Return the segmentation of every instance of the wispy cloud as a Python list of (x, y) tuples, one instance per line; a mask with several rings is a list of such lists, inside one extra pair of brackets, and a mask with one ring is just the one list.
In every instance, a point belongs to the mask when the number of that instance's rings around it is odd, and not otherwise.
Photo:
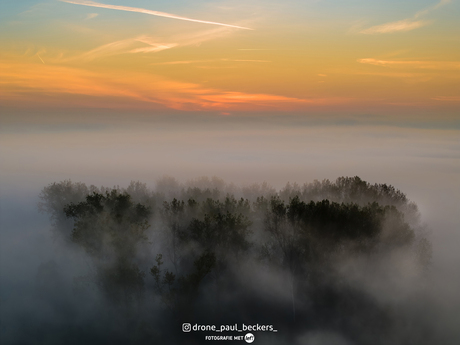
[(15, 104), (26, 104), (30, 107), (34, 104), (71, 104), (76, 101), (80, 106), (116, 107), (121, 104), (133, 108), (145, 108), (158, 107), (185, 110), (206, 110), (221, 111), (258, 110), (269, 109), (286, 110), (303, 109), (311, 105), (321, 105), (340, 101), (329, 99), (303, 99), (281, 95), (222, 90), (208, 87), (195, 83), (190, 83), (173, 80), (147, 73), (134, 73), (126, 74), (106, 73), (102, 74), (81, 69), (50, 65), (10, 62), (0, 62), (0, 83), (2, 90), (0, 97), (3, 101), (13, 100)]
[(88, 15), (87, 13), (86, 20), (89, 20), (94, 18), (98, 16), (100, 14), (96, 13), (89, 13)]
[(266, 60), (259, 60), (237, 59), (227, 59), (223, 58), (223, 59), (200, 60), (189, 60), (173, 61), (154, 63), (151, 64), (154, 65), (175, 65), (196, 64), (201, 63), (216, 62), (244, 62), (263, 63), (267, 63), (272, 61)]
[[(108, 43), (81, 54), (54, 62), (59, 62), (82, 61), (86, 62), (111, 56), (123, 54), (142, 53), (155, 53), (169, 49), (178, 47), (193, 46), (198, 46), (204, 42), (222, 37), (232, 33), (234, 31), (226, 27), (219, 27), (211, 29), (169, 37), (169, 42), (162, 42), (154, 38), (147, 35), (142, 35), (135, 37)], [(196, 63), (192, 61), (180, 61), (176, 64)], [(210, 62), (207, 60), (199, 60), (202, 62)], [(261, 62), (265, 60), (251, 60)], [(168, 64), (173, 64), (176, 62), (172, 62)]]
[(407, 84), (411, 84), (424, 83), (429, 81), (433, 79), (433, 73), (419, 73), (397, 72), (391, 72), (386, 71), (382, 72), (354, 72), (350, 74), (355, 75), (374, 77), (395, 78), (400, 80)]
[(441, 101), (456, 102), (460, 102), (460, 96), (440, 96), (432, 98), (434, 100)]
[(271, 49), (265, 48), (261, 49), (257, 48), (245, 48), (243, 49), (238, 49), (236, 50), (243, 51), (302, 51), (306, 49), (279, 49), (275, 48)]
[(435, 5), (425, 9), (418, 12), (411, 18), (404, 19), (399, 21), (391, 22), (375, 26), (359, 31), (359, 33), (366, 34), (380, 34), (400, 32), (410, 31), (416, 29), (429, 25), (433, 21), (425, 20), (421, 20), (420, 18), (441, 7), (451, 2), (453, 0), (442, 0)]
[(207, 21), (189, 18), (180, 16), (173, 14), (145, 9), (125, 6), (112, 5), (104, 4), (92, 1), (80, 0), (59, 0), (59, 1), (68, 3), (73, 4), (86, 6), (93, 7), (110, 9), (130, 12), (134, 12), (146, 14), (156, 16), (163, 17), (180, 20), (200, 23), (204, 24), (208, 24), (240, 29), (252, 30), (251, 28), (221, 23), (219, 22)]
[(134, 41), (143, 43), (147, 45), (146, 47), (143, 47), (129, 50), (128, 52), (131, 53), (144, 53), (157, 52), (165, 50), (170, 49), (177, 46), (177, 44), (175, 43), (171, 43), (167, 44), (159, 43), (152, 38), (148, 36), (144, 35), (145, 36), (140, 36), (134, 39)]
[(236, 66), (226, 66), (221, 65), (217, 66), (198, 66), (195, 68), (209, 70), (226, 69), (235, 69), (238, 67)]
[(123, 54), (148, 53), (154, 53), (173, 48), (178, 45), (175, 43), (164, 43), (156, 41), (155, 39), (146, 35), (142, 35), (135, 37), (108, 43), (95, 48), (83, 53), (71, 56), (65, 56), (64, 52), (62, 52), (55, 58), (50, 57), (48, 60), (54, 63), (85, 62), (89, 62), (94, 60), (106, 58), (112, 56)]
[(460, 61), (421, 61), (387, 60), (382, 60), (371, 58), (366, 58), (364, 59), (358, 59), (357, 62), (364, 64), (369, 64), (378, 66), (407, 67), (417, 68), (424, 69), (447, 70), (456, 70), (460, 69)]
[(300, 103), (312, 103), (315, 101), (309, 100), (301, 99), (276, 95), (264, 94), (251, 94), (239, 92), (220, 92), (215, 94), (202, 95), (199, 97), (203, 100), (207, 101), (228, 107), (229, 106), (236, 103), (254, 103), (261, 102), (265, 103), (269, 102)]
[(268, 63), (272, 61), (267, 60), (260, 60), (242, 59), (221, 59), (221, 61), (239, 62), (246, 62), (263, 63)]
[(38, 52), (37, 55), (37, 56), (44, 65), (45, 63), (41, 57), (40, 56)]
[(411, 19), (405, 19), (400, 21), (388, 23), (371, 27), (367, 29), (360, 31), (360, 33), (365, 34), (380, 34), (398, 32), (410, 31), (427, 25), (431, 23), (430, 21), (422, 20), (415, 21)]
[(440, 2), (432, 6), (420, 11), (415, 14), (414, 18), (418, 18), (428, 14), (432, 11), (439, 9), (439, 8), (452, 2), (452, 0), (441, 0)]
[[(139, 36), (139, 37), (116, 41), (106, 44), (74, 57), (66, 60), (68, 61), (77, 60), (86, 61), (86, 62), (115, 55), (130, 53), (143, 53), (158, 52), (175, 47), (177, 44), (172, 43), (168, 44), (155, 42), (153, 39), (147, 36)], [(145, 45), (141, 47), (135, 48), (135, 44), (140, 42)]]
[(198, 46), (205, 42), (227, 36), (233, 33), (234, 31), (227, 27), (219, 27), (215, 28), (202, 31), (194, 32), (186, 34), (182, 33), (171, 37), (171, 41), (177, 42), (178, 46)]
[(181, 61), (170, 61), (166, 62), (152, 63), (152, 65), (177, 65), (192, 64), (209, 62), (216, 61), (214, 60), (185, 60)]

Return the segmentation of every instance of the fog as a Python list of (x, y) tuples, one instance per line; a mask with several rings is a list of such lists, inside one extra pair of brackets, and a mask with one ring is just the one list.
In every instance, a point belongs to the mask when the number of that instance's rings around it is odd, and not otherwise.
[[(160, 122), (129, 128), (118, 126), (91, 130), (72, 127), (55, 129), (18, 126), (1, 135), (0, 258), (0, 321), (0, 340), (1, 344), (126, 343), (127, 338), (132, 343), (204, 343), (205, 332), (185, 334), (181, 331), (182, 323), (248, 323), (273, 324), (278, 333), (254, 332), (258, 344), (456, 344), (460, 342), (459, 320), (460, 312), (460, 278), (458, 274), (460, 227), (458, 196), (460, 192), (458, 131), (361, 125), (352, 126), (293, 124), (277, 129), (278, 124), (256, 120), (245, 127), (226, 119), (224, 124), (216, 121), (180, 124)], [(149, 292), (133, 310), (109, 302), (97, 284), (79, 279), (94, 273), (96, 261), (84, 250), (56, 235), (48, 214), (38, 212), (39, 196), (44, 187), (69, 179), (89, 185), (127, 188), (132, 180), (146, 183), (147, 190), (158, 193), (155, 211), (160, 209), (163, 201), (171, 202), (173, 198), (188, 200), (183, 192), (188, 186), (220, 191), (220, 200), (228, 193), (255, 201), (256, 197), (286, 191), (286, 183), (301, 185), (326, 178), (332, 181), (341, 176), (358, 176), (371, 184), (387, 183), (400, 190), (418, 206), (420, 218), (411, 225), (420, 236), (425, 236), (432, 244), (432, 261), (426, 270), (420, 269), (406, 250), (392, 250), (368, 260), (360, 256), (347, 255), (335, 261), (331, 287), (344, 279), (348, 298), (321, 289), (297, 301), (297, 319), (293, 320), (288, 271), (263, 265), (246, 252), (242, 261), (232, 262), (223, 277), (227, 279), (218, 298), (225, 312), (216, 307), (211, 297), (199, 295), (193, 312), (175, 313), (170, 311), (154, 289), (154, 279), (149, 272), (164, 243), (164, 224), (157, 212), (149, 221), (148, 242), (139, 246), (136, 260), (145, 272), (145, 287)], [(253, 221), (251, 242), (263, 241), (264, 237), (257, 230), (257, 219)], [(338, 299), (338, 308), (318, 306), (315, 301)], [(163, 248), (165, 265), (171, 270), (171, 261)], [(217, 293), (210, 282), (206, 292)]]

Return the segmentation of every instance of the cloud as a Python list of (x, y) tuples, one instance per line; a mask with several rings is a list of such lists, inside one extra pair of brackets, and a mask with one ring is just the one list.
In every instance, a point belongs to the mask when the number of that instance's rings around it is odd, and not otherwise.
[(121, 52), (126, 52), (126, 48), (130, 46), (135, 41), (132, 39), (128, 39), (126, 40), (122, 40), (109, 43), (96, 48), (82, 54), (74, 59), (86, 61), (91, 61), (100, 58), (119, 54)]
[(367, 58), (363, 59), (358, 59), (357, 62), (364, 64), (369, 64), (379, 66), (404, 67), (409, 67), (423, 69), (446, 70), (456, 70), (460, 69), (460, 61), (409, 61), (387, 60), (380, 60), (372, 58)]
[(226, 59), (224, 58), (222, 59), (199, 60), (189, 60), (171, 61), (165, 62), (153, 63), (150, 65), (173, 65), (194, 64), (201, 63), (214, 62), (246, 62), (263, 63), (267, 63), (272, 61), (266, 60), (258, 60), (236, 59)]
[(398, 32), (410, 31), (430, 24), (430, 21), (418, 20), (420, 21), (415, 21), (408, 19), (390, 23), (388, 23), (376, 26), (360, 31), (360, 33), (365, 34), (378, 34)]
[(182, 34), (171, 37), (171, 41), (177, 42), (178, 46), (194, 46), (192, 45), (198, 46), (207, 41), (213, 40), (219, 38), (225, 37), (234, 32), (234, 31), (226, 27), (219, 27), (208, 30), (195, 32), (187, 34)]
[(165, 50), (170, 49), (177, 46), (177, 44), (173, 43), (168, 44), (164, 44), (156, 42), (155, 40), (148, 36), (141, 36), (139, 37), (134, 39), (134, 41), (143, 43), (149, 45), (146, 47), (138, 48), (130, 50), (129, 53), (142, 53), (157, 52)]
[(414, 18), (417, 18), (426, 15), (432, 11), (439, 9), (439, 8), (452, 2), (452, 0), (441, 0), (440, 2), (435, 5), (428, 8), (420, 11), (415, 14)]
[(37, 55), (40, 60), (44, 65), (45, 63), (41, 57), (40, 56), (38, 52)]
[[(201, 43), (226, 36), (234, 32), (234, 31), (226, 27), (217, 27), (212, 29), (184, 34), (183, 33), (169, 37), (167, 42), (160, 41), (154, 37), (146, 35), (141, 35), (104, 44), (100, 46), (85, 52), (76, 54), (72, 52), (70, 55), (62, 51), (59, 52), (58, 56), (53, 58), (49, 56), (47, 58), (48, 62), (57, 63), (80, 62), (89, 62), (94, 60), (106, 58), (112, 56), (124, 54), (147, 53), (155, 53), (178, 47), (193, 46), (199, 46)], [(185, 62), (179, 61), (180, 62), (162, 63), (158, 64), (170, 64), (195, 63), (192, 61)], [(200, 60), (203, 62), (209, 62), (215, 60)], [(265, 61), (261, 59), (259, 62)]]
[(35, 106), (37, 104), (72, 106), (76, 102), (79, 106), (98, 107), (117, 107), (121, 105), (131, 108), (165, 108), (188, 111), (243, 111), (268, 109), (273, 110), (288, 110), (303, 109), (309, 105), (335, 103), (341, 100), (317, 99), (303, 99), (271, 94), (221, 90), (204, 86), (199, 84), (178, 81), (147, 73), (134, 72), (121, 74), (111, 73), (99, 73), (76, 68), (29, 63), (5, 62), (0, 62), (0, 76), (2, 91), (0, 98), (3, 102), (10, 101), (17, 105)]
[[(86, 62), (115, 55), (134, 53), (154, 53), (173, 48), (188, 46), (197, 46), (204, 42), (223, 37), (231, 33), (234, 31), (226, 27), (219, 27), (208, 30), (186, 34), (182, 34), (170, 37), (168, 43), (160, 42), (154, 38), (147, 35), (142, 35), (132, 38), (117, 41), (105, 44), (82, 54), (69, 58), (61, 60), (56, 62), (76, 61), (81, 60)], [(140, 48), (139, 44), (144, 44)], [(258, 62), (265, 61), (263, 60), (259, 60)]]
[(306, 49), (281, 49), (275, 48), (269, 49), (249, 48), (246, 48), (242, 49), (238, 49), (236, 50), (243, 51), (303, 51)]
[(440, 96), (432, 98), (433, 100), (442, 101), (456, 102), (460, 102), (460, 96)]
[(374, 76), (380, 77), (391, 78), (395, 78), (399, 79), (405, 83), (410, 84), (424, 83), (429, 81), (433, 79), (433, 73), (418, 73), (396, 72), (390, 72), (384, 71), (386, 72), (354, 72), (350, 74), (354, 75), (369, 76), (375, 77)]
[(322, 102), (322, 100), (311, 100), (288, 97), (270, 94), (256, 94), (233, 91), (231, 92), (227, 92), (219, 90), (209, 90), (212, 92), (208, 92), (198, 95), (197, 99), (202, 108), (212, 110), (214, 109), (219, 110), (225, 109), (230, 110), (258, 110), (268, 108), (272, 108), (282, 110), (297, 109), (301, 108), (307, 104)]
[(222, 26), (239, 29), (254, 30), (250, 28), (233, 25), (216, 22), (199, 20), (175, 15), (163, 12), (149, 10), (147, 9), (139, 8), (124, 6), (110, 5), (99, 3), (93, 1), (79, 0), (59, 0), (59, 1), (68, 3), (73, 4), (93, 7), (111, 9), (132, 12), (142, 13), (155, 16), (163, 17), (180, 20), (214, 25)]
[(451, 0), (442, 0), (435, 5), (420, 11), (415, 14), (413, 18), (409, 18), (398, 21), (388, 23), (375, 26), (359, 31), (359, 33), (366, 34), (380, 34), (410, 31), (416, 29), (429, 25), (432, 21), (422, 20), (418, 20), (419, 18), (424, 16), (437, 9), (451, 2)]
[(216, 61), (214, 60), (185, 60), (183, 61), (170, 61), (166, 62), (152, 63), (152, 65), (174, 65), (191, 64), (208, 62)]
[[(137, 37), (117, 41), (106, 44), (103, 45), (81, 54), (71, 57), (62, 59), (55, 59), (54, 62), (59, 63), (77, 61), (89, 62), (98, 59), (106, 58), (106, 57), (123, 54), (144, 53), (149, 53), (158, 52), (176, 47), (177, 43), (161, 43), (157, 42), (152, 38), (146, 35), (142, 35)], [(142, 47), (138, 45), (142, 43)]]
[(98, 16), (100, 14), (96, 13), (89, 13), (88, 15), (87, 13), (86, 20), (89, 20), (94, 18)]
[(239, 62), (250, 62), (263, 63), (267, 63), (272, 61), (266, 60), (258, 60), (242, 59), (221, 59), (221, 61)]

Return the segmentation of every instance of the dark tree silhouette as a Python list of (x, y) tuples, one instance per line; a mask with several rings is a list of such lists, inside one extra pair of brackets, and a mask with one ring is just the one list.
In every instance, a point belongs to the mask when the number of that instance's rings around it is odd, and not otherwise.
[[(146, 326), (151, 310), (161, 310), (163, 326), (168, 327), (178, 320), (218, 320), (223, 323), (238, 322), (242, 317), (249, 322), (270, 321), (269, 315), (293, 335), (290, 341), (307, 330), (326, 329), (342, 333), (357, 344), (369, 343), (369, 331), (381, 340), (373, 342), (384, 344), (399, 318), (365, 290), (353, 285), (340, 270), (342, 261), (362, 260), (379, 274), (379, 264), (395, 253), (404, 253), (422, 271), (428, 269), (431, 258), (431, 245), (421, 229), (417, 207), (399, 190), (386, 184), (371, 184), (356, 177), (342, 177), (333, 182), (326, 180), (303, 185), (289, 184), (278, 193), (265, 184), (236, 190), (236, 198), (219, 179), (194, 181), (200, 186), (182, 186), (170, 179), (156, 191), (151, 191), (142, 183), (132, 182), (128, 188), (98, 188), (68, 181), (49, 185), (41, 192), (39, 208), (50, 215), (54, 234), (63, 239), (65, 244), (82, 248), (91, 260), (95, 274), (76, 280), (94, 283), (112, 305), (118, 306), (130, 329), (139, 329), (122, 339), (127, 342), (146, 341), (155, 333), (155, 339), (161, 339), (162, 330), (152, 331)], [(283, 292), (278, 300), (264, 291), (277, 291), (246, 275), (246, 281), (238, 277), (245, 272), (258, 270), (273, 273), (271, 284), (281, 287)], [(45, 292), (48, 271), (42, 266), (38, 287)], [(397, 265), (389, 260), (385, 269), (391, 272)]]
[(375, 202), (366, 206), (361, 206), (357, 204), (335, 203), (327, 200), (305, 203), (296, 195), (287, 205), (278, 197), (272, 197), (270, 201), (260, 197), (256, 204), (256, 208), (265, 212), (264, 230), (269, 234), (268, 240), (261, 248), (261, 254), (272, 263), (277, 263), (288, 272), (291, 294), (292, 308), (294, 320), (296, 315), (296, 291), (310, 289), (321, 286), (331, 272), (335, 257), (344, 252), (358, 254), (369, 254), (379, 250), (393, 250), (399, 247), (412, 245), (415, 237), (414, 231), (404, 220), (404, 215), (393, 206), (381, 206)]
[(132, 203), (130, 194), (120, 193), (115, 189), (105, 195), (94, 192), (86, 196), (86, 200), (78, 203), (71, 203), (64, 207), (63, 211), (67, 217), (74, 219), (74, 227), (72, 233), (72, 241), (85, 249), (94, 260), (98, 274), (98, 282), (106, 293), (114, 300), (124, 299), (128, 300), (133, 293), (139, 294), (142, 290), (144, 282), (144, 274), (135, 263), (137, 245), (147, 240), (145, 233), (149, 226), (148, 220), (151, 215), (151, 209), (139, 203)]

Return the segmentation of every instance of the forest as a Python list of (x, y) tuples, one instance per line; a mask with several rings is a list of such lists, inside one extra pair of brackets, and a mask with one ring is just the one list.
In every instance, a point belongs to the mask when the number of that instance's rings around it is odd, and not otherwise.
[[(371, 184), (358, 177), (345, 177), (302, 184), (289, 183), (279, 191), (264, 183), (241, 187), (226, 183), (218, 178), (200, 178), (184, 184), (166, 176), (152, 188), (141, 182), (132, 182), (127, 188), (87, 186), (83, 183), (66, 180), (45, 186), (40, 195), (39, 210), (50, 217), (51, 235), (59, 249), (73, 253), (72, 267), (66, 267), (58, 258), (40, 265), (36, 278), (37, 293), (44, 299), (52, 298), (57, 315), (67, 322), (56, 323), (52, 332), (25, 323), (42, 343), (53, 344), (147, 344), (201, 344), (207, 332), (182, 333), (182, 323), (218, 325), (249, 324), (273, 325), (278, 332), (254, 332), (257, 343), (270, 344), (429, 344), (432, 339), (426, 321), (408, 301), (423, 296), (423, 287), (429, 275), (432, 251), (428, 230), (423, 226), (418, 208), (403, 192), (388, 184)], [(70, 282), (62, 277), (62, 269), (73, 277)]]

